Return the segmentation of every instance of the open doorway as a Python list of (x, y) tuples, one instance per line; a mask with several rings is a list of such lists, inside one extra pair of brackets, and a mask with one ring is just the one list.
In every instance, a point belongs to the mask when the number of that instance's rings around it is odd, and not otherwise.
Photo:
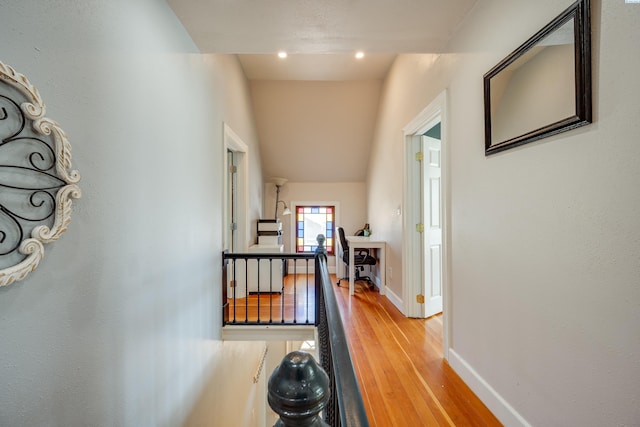
[(446, 91), (443, 92), (404, 128), (404, 149), (405, 167), (403, 212), (403, 306), (406, 317), (424, 318), (442, 312), (443, 330), (443, 358), (448, 359), (448, 336), (450, 328), (448, 319), (449, 259), (448, 255), (450, 237), (448, 214), (448, 196), (449, 192), (446, 105)]
[(429, 317), (443, 312), (442, 272), (442, 160), (441, 123), (438, 116), (437, 122), (421, 136), (418, 142), (422, 158), (419, 163), (421, 168), (420, 193), (422, 213), (421, 219), (423, 274), (423, 294), (422, 302), (423, 310), (422, 317)]
[(224, 174), (224, 215), (223, 248), (232, 252), (247, 252), (248, 221), (246, 215), (247, 209), (247, 169), (248, 147), (228, 125), (224, 124)]
[[(224, 187), (223, 194), (224, 217), (223, 222), (223, 249), (230, 252), (247, 252), (248, 247), (247, 238), (248, 234), (247, 203), (248, 168), (247, 164), (248, 154), (248, 147), (232, 129), (225, 122), (224, 126), (223, 145), (224, 152), (223, 156), (224, 162), (223, 183)], [(247, 296), (240, 286), (236, 287), (236, 283), (231, 272), (231, 263), (227, 267), (227, 294), (240, 298)], [(243, 271), (236, 271), (237, 277), (243, 277)]]

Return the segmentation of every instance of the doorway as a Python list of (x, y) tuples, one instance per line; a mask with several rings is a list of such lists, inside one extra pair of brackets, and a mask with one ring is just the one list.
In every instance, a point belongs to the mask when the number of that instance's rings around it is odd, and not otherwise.
[[(249, 235), (247, 213), (247, 198), (248, 168), (247, 164), (248, 154), (248, 147), (232, 129), (225, 122), (224, 126), (223, 145), (224, 152), (223, 157), (224, 161), (223, 176), (223, 207), (224, 216), (222, 225), (223, 249), (230, 252), (247, 252), (248, 248), (247, 237)], [(230, 262), (227, 266), (227, 295), (232, 295), (239, 298), (246, 296), (240, 286), (236, 288), (236, 283), (232, 278)], [(239, 277), (243, 277), (243, 271), (236, 271)]]
[(403, 212), (403, 302), (404, 314), (408, 317), (424, 318), (442, 312), (443, 330), (443, 358), (448, 359), (448, 339), (450, 328), (448, 312), (449, 278), (449, 244), (450, 238), (448, 206), (449, 202), (448, 157), (446, 107), (446, 91), (444, 91), (403, 129), (404, 135), (404, 151), (405, 167)]
[(237, 173), (238, 167), (238, 153), (227, 148), (227, 167), (225, 168), (227, 172), (226, 199), (226, 217), (225, 226), (228, 233), (226, 249), (230, 252), (233, 253), (238, 245), (237, 238), (238, 218), (237, 220), (238, 210), (237, 202), (238, 203)]
[(420, 194), (422, 211), (421, 220), (422, 227), (423, 295), (422, 301), (423, 309), (423, 317), (429, 317), (443, 312), (442, 282), (442, 177), (441, 122), (439, 121), (420, 137), (419, 145), (422, 155), (422, 159), (419, 163), (421, 167)]
[(228, 125), (224, 124), (224, 186), (224, 193), (223, 248), (231, 252), (247, 252), (247, 236), (249, 235), (247, 215), (247, 195), (248, 169), (247, 165), (248, 147)]

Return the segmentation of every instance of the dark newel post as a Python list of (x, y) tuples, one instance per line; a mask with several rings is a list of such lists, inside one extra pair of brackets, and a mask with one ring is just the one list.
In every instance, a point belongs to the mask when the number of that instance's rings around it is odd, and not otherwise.
[(326, 249), (324, 245), (326, 240), (325, 236), (321, 234), (318, 234), (316, 238), (318, 245), (318, 246), (316, 250), (316, 254), (326, 254)]
[(315, 284), (315, 294), (319, 299), (315, 305), (315, 325), (318, 326), (321, 318), (321, 306), (320, 302), (322, 299), (322, 282), (320, 266), (320, 258), (324, 257), (325, 262), (327, 260), (326, 256), (327, 252), (324, 245), (326, 240), (325, 235), (319, 234), (316, 239), (318, 244), (315, 254), (315, 266), (314, 270)]
[(330, 427), (321, 418), (319, 414), (327, 404), (329, 400), (329, 379), (326, 373), (309, 353), (298, 351), (294, 351), (285, 356), (279, 365), (275, 368), (268, 382), (268, 404), (281, 417), (273, 427)]

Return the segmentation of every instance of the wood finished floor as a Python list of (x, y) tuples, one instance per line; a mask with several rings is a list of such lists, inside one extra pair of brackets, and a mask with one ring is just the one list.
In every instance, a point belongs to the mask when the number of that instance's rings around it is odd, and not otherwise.
[(266, 323), (275, 322), (305, 324), (315, 324), (315, 284), (313, 275), (300, 274), (296, 275), (290, 274), (284, 278), (284, 289), (280, 292), (249, 294), (249, 298), (233, 298), (231, 294), (229, 300), (229, 321), (233, 323), (256, 322)]
[[(442, 346), (442, 316), (434, 316), (428, 319), (412, 319), (404, 317), (390, 301), (375, 290), (370, 290), (363, 286), (356, 285), (356, 295), (348, 297), (348, 281), (343, 281), (341, 287), (334, 286), (351, 354), (370, 425), (378, 427), (459, 426), (500, 426), (501, 424), (443, 359)], [(273, 315), (267, 311), (269, 295), (250, 295), (248, 299), (239, 299), (236, 314), (238, 320), (247, 318), (255, 320), (259, 311), (263, 317)], [(293, 309), (293, 274), (285, 277), (285, 292), (271, 301), (278, 301), (278, 312), (283, 312), (288, 319), (298, 310), (299, 318), (306, 319), (309, 313), (306, 308)], [(306, 275), (304, 279), (298, 278), (295, 283), (305, 283), (297, 288), (295, 298), (299, 303), (315, 300), (305, 291), (313, 292), (313, 286), (306, 286)], [(332, 284), (338, 280), (332, 275)]]
[(355, 296), (348, 297), (348, 285), (345, 284), (335, 289), (352, 357), (365, 405), (370, 425), (379, 427), (398, 426), (499, 426), (502, 425), (443, 359), (442, 346), (442, 320), (440, 315), (425, 319), (413, 319), (404, 317), (390, 301), (376, 291), (357, 286)]

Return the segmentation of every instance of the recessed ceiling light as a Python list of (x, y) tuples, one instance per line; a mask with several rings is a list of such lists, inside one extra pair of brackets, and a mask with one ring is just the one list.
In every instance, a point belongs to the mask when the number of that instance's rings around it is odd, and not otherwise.
[(278, 52), (278, 57), (283, 59), (287, 57), (288, 56), (286, 52), (285, 51), (282, 51)]
[(364, 52), (360, 51), (358, 51), (355, 55), (356, 58), (358, 59), (362, 59), (364, 56)]

